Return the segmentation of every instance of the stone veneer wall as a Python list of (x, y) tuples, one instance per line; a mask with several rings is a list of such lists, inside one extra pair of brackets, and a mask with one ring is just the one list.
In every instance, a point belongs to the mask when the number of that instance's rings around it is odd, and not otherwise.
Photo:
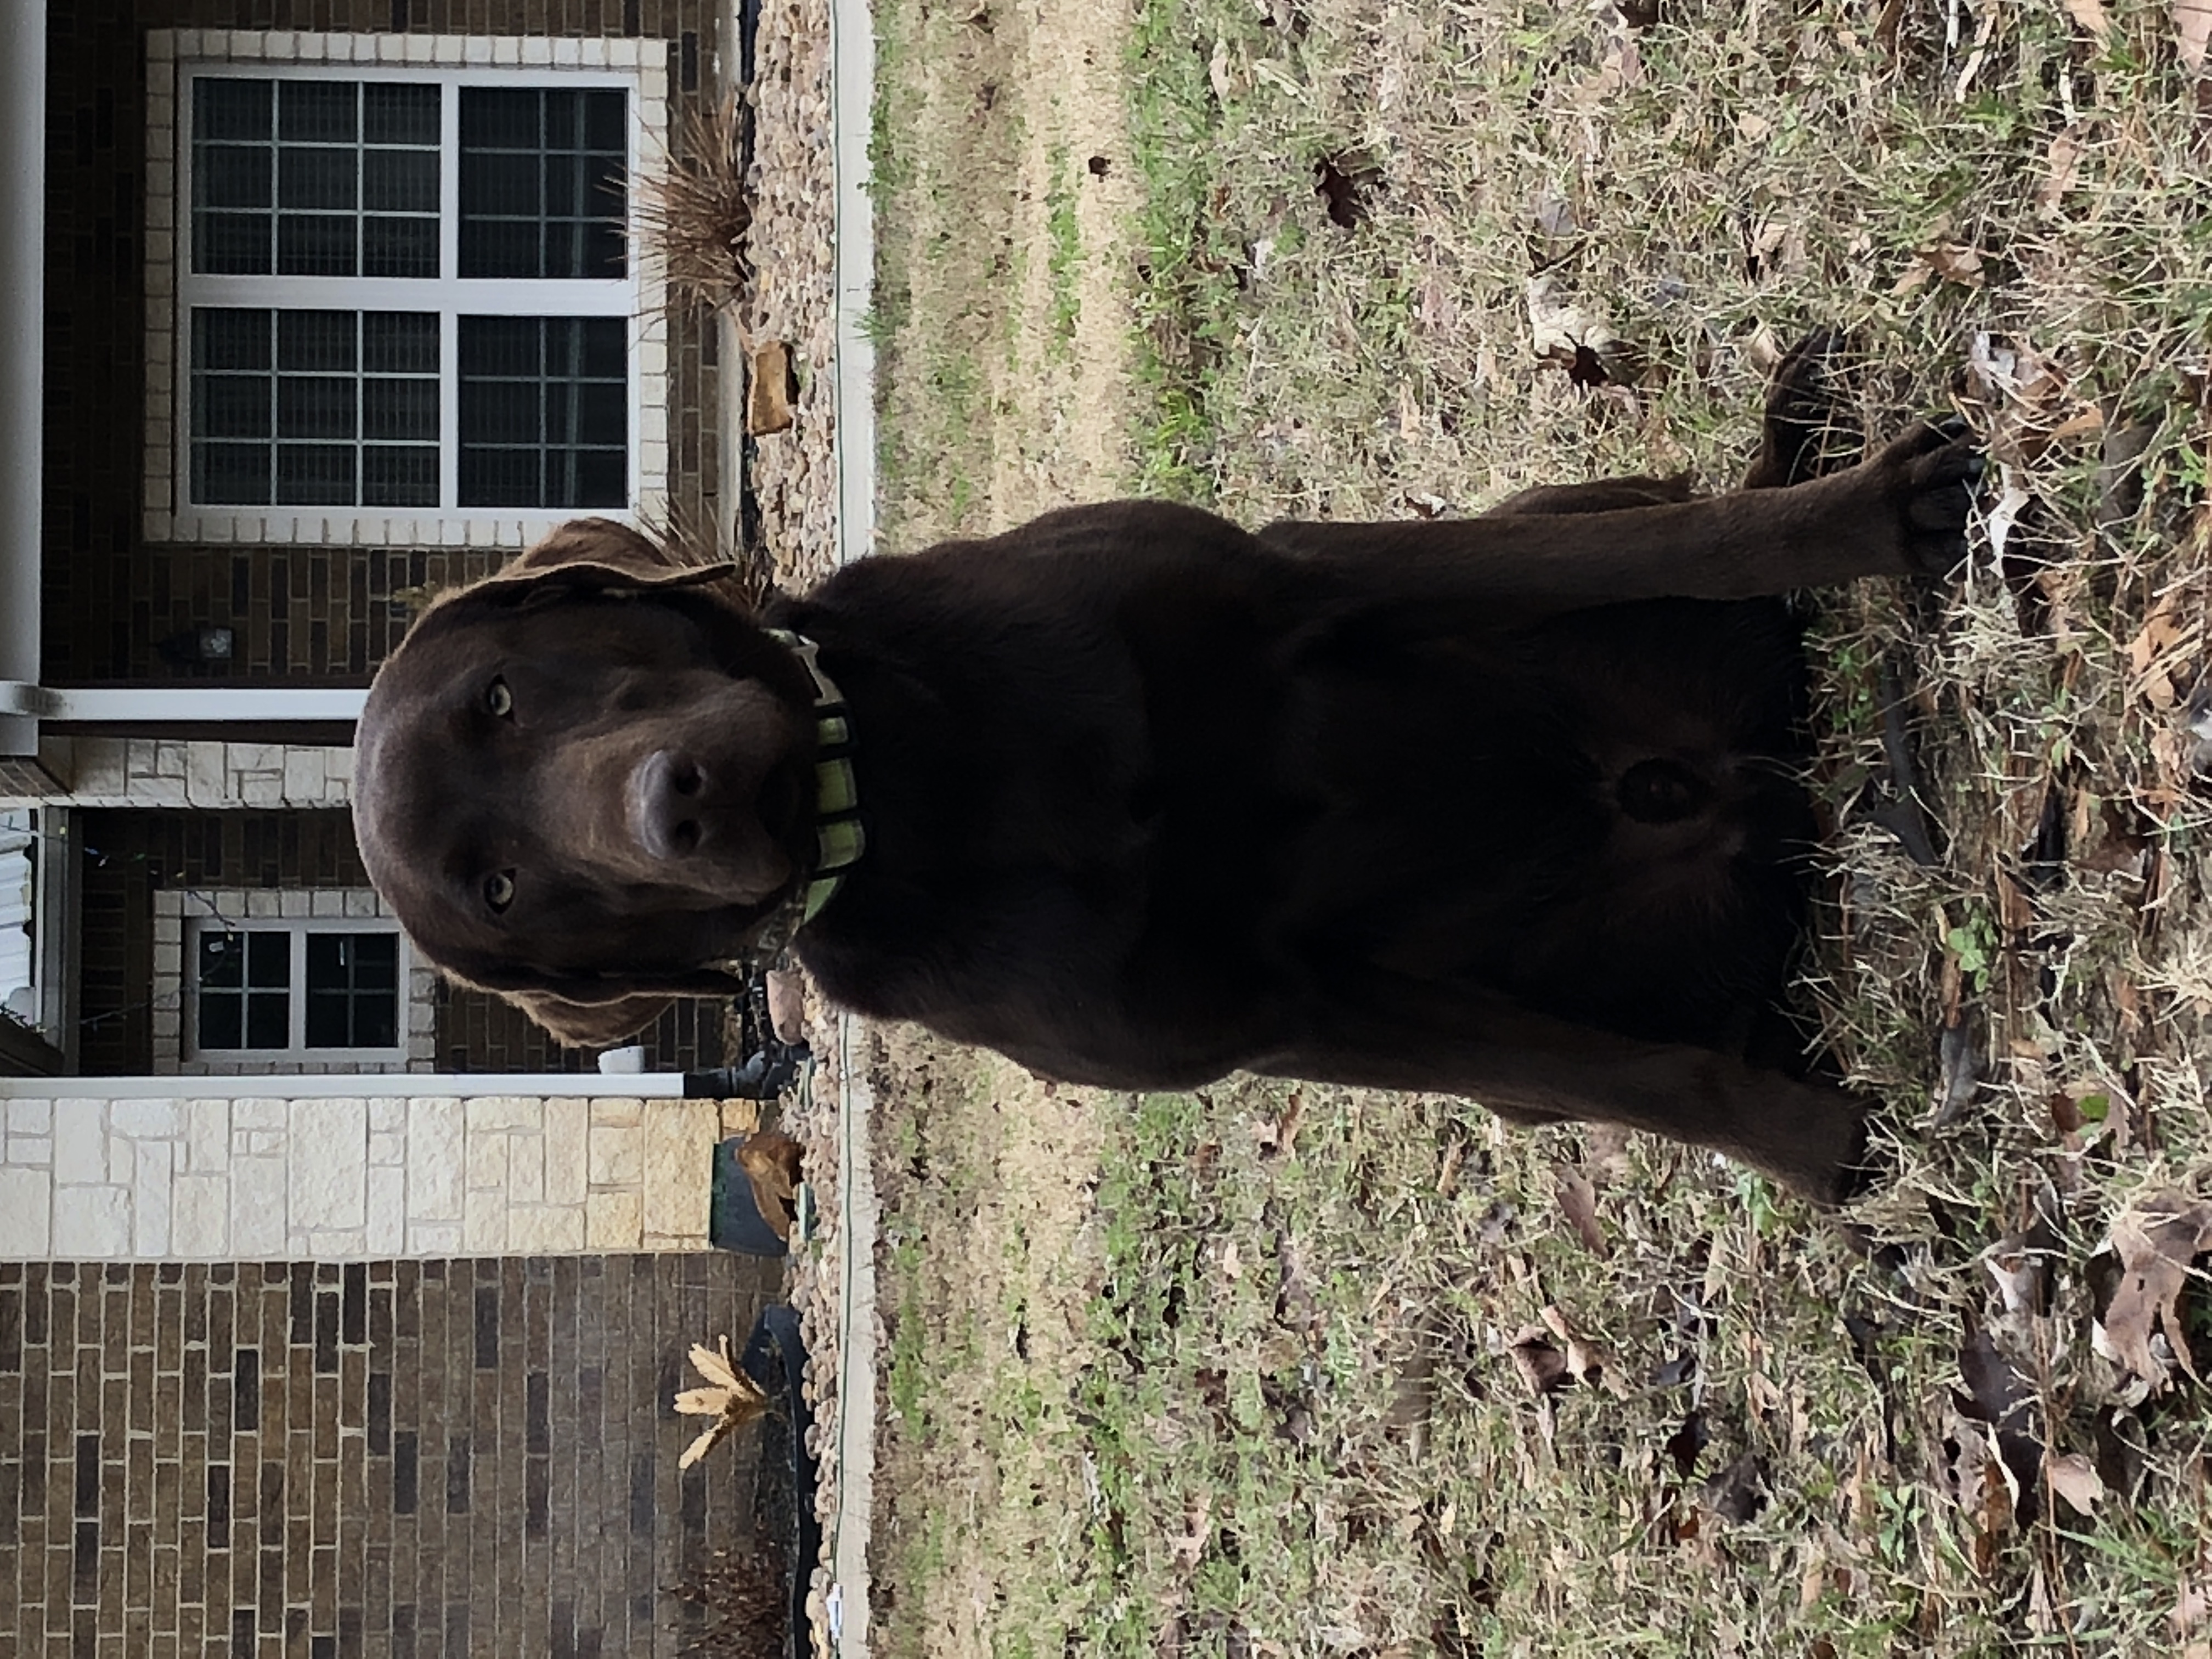
[(7, 1099), (5, 1163), (0, 1164), (0, 1257), (227, 1259), (279, 1255), (320, 1261), (475, 1254), (699, 1249), (707, 1244), (713, 1144), (723, 1134), (749, 1132), (758, 1121), (755, 1104), (651, 1098), (428, 1097), (405, 1098)]
[(677, 1459), (697, 1425), (668, 1409), (688, 1344), (726, 1332), (738, 1343), (780, 1284), (781, 1266), (725, 1254), (351, 1263), (0, 1263), (0, 1650), (38, 1659), (673, 1659), (697, 1628), (692, 1607), (669, 1594), (716, 1550), (750, 1534), (763, 1438), (752, 1431), (681, 1474)]

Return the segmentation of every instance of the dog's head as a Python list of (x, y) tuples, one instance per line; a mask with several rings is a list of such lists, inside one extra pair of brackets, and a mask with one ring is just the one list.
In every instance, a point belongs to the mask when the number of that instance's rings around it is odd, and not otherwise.
[(356, 735), (355, 823), (370, 876), (424, 955), (458, 979), (505, 994), (566, 1042), (605, 1047), (649, 1024), (672, 995), (727, 993), (734, 983), (720, 968), (802, 882), (815, 856), (812, 684), (805, 666), (754, 623), (717, 568), (686, 567), (634, 531), (603, 520), (567, 524), (490, 578), (434, 603), (372, 685)]

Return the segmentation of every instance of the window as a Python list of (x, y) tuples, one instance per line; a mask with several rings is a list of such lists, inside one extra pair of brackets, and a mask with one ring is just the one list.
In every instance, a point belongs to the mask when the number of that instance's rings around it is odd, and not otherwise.
[(39, 842), (37, 816), (31, 809), (0, 809), (0, 1016), (35, 1030), (40, 1023), (40, 988), (38, 981), (36, 921), (39, 881)]
[(666, 380), (659, 283), (640, 269), (628, 234), (629, 183), (645, 136), (665, 130), (665, 72), (632, 41), (561, 41), (155, 31), (149, 44), (149, 222), (176, 228), (149, 240), (149, 292), (174, 291), (174, 315), (149, 322), (149, 535), (152, 539), (520, 543), (575, 512), (653, 512), (665, 495)]
[(152, 1066), (155, 1073), (198, 1075), (389, 1072), (433, 1069), (437, 1017), (434, 974), (416, 962), (387, 906), (369, 889), (163, 889), (153, 897)]
[(190, 972), (185, 996), (191, 1012), (188, 1049), (199, 1058), (287, 1055), (350, 1059), (399, 1058), (404, 992), (399, 934), (387, 924), (308, 920), (240, 922), (210, 917), (191, 928), (187, 953)]

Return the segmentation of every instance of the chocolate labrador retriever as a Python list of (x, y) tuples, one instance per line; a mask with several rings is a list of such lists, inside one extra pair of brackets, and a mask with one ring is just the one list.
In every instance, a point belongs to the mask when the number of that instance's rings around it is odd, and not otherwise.
[(1828, 1202), (1850, 1194), (1863, 1148), (1863, 1102), (1810, 1077), (1776, 1015), (1800, 926), (1810, 816), (1800, 781), (1802, 661), (1782, 591), (1950, 568), (1960, 557), (1979, 460), (1957, 425), (1921, 427), (1844, 472), (1796, 483), (1808, 435), (1785, 382), (1752, 485), (1713, 499), (1650, 478), (1527, 492), (1480, 519), (1389, 524), (1281, 523), (1254, 535), (1201, 511), (1151, 501), (1068, 508), (998, 537), (859, 562), (757, 618), (719, 568), (693, 568), (616, 523), (573, 522), (483, 582), (434, 605), (377, 678), (359, 728), (356, 820), (367, 866), (425, 955), (459, 978), (509, 995), (566, 1042), (614, 1043), (680, 995), (728, 994), (785, 939), (836, 1003), (994, 1048), (1048, 1077), (1128, 1089), (1187, 1088), (1236, 1071), (1468, 1095), (1518, 1122), (1602, 1119), (1726, 1151)]

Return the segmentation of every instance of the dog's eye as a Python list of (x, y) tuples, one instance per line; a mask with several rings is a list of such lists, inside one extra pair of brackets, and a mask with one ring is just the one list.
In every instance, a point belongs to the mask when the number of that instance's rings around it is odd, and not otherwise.
[(514, 696), (503, 678), (495, 678), (487, 687), (484, 696), (484, 705), (488, 712), (495, 718), (507, 718), (513, 714)]
[(488, 878), (484, 884), (484, 897), (489, 907), (494, 913), (501, 913), (507, 909), (515, 896), (516, 885), (512, 872), (500, 872)]

